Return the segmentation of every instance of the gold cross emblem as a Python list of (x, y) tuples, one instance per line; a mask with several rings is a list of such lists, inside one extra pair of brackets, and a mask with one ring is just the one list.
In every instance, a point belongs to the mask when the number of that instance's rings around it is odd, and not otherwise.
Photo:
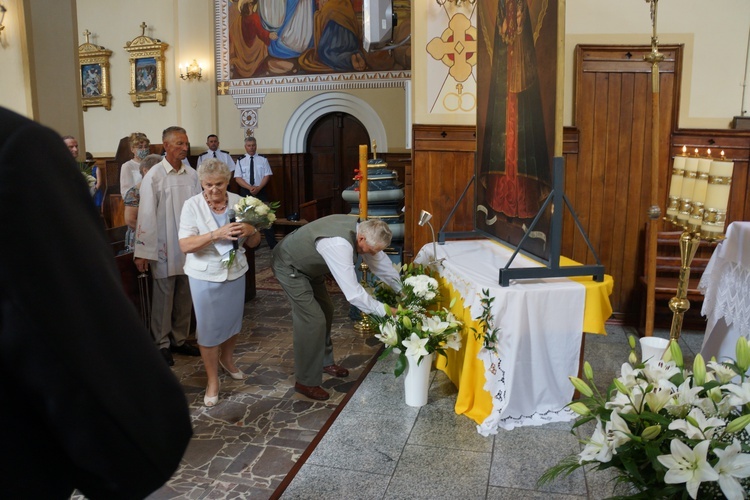
[(218, 95), (226, 95), (229, 88), (229, 84), (227, 81), (223, 81), (218, 83), (217, 87), (217, 91)]
[(476, 65), (477, 55), (477, 32), (475, 27), (471, 26), (471, 22), (464, 14), (458, 13), (452, 17), (448, 27), (439, 38), (432, 39), (426, 47), (429, 54), (435, 59), (441, 61), (450, 68), (449, 73), (456, 81), (461, 82), (466, 81), (472, 73), (472, 67)]

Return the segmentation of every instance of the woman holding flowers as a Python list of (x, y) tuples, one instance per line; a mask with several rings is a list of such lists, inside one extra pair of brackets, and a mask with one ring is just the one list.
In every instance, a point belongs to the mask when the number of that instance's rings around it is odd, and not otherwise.
[(179, 242), (181, 250), (186, 253), (185, 273), (188, 277), (197, 321), (197, 339), (208, 380), (204, 402), (208, 408), (217, 404), (220, 385), (218, 375), (219, 365), (234, 379), (241, 380), (246, 375), (236, 367), (233, 357), (234, 349), (241, 326), (244, 306), (245, 278), (248, 266), (243, 245), (245, 239), (251, 248), (260, 244), (260, 235), (253, 225), (241, 222), (230, 222), (231, 209), (240, 199), (239, 195), (227, 192), (231, 173), (227, 165), (215, 158), (202, 163), (197, 171), (204, 192), (187, 200), (182, 208), (179, 233)]

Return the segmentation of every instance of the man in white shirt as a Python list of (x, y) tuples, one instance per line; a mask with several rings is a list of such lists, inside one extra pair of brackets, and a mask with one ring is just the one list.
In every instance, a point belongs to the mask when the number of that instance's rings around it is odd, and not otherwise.
[(219, 148), (220, 143), (217, 135), (212, 134), (207, 137), (206, 144), (208, 148), (207, 152), (199, 156), (197, 162), (197, 167), (201, 166), (202, 162), (210, 158), (216, 158), (225, 163), (229, 167), (230, 171), (234, 171), (235, 163), (231, 156), (227, 151), (221, 150)]
[(348, 370), (334, 363), (332, 342), (330, 336), (334, 307), (326, 288), (325, 276), (331, 273), (348, 301), (365, 313), (383, 316), (391, 312), (389, 307), (370, 296), (356, 278), (355, 263), (359, 254), (373, 273), (397, 292), (401, 290), (399, 275), (389, 258), (383, 251), (390, 243), (392, 235), (387, 223), (376, 218), (359, 223), (355, 217), (348, 215), (331, 215), (311, 222), (282, 239), (272, 253), (272, 270), (291, 303), (292, 309), (296, 391), (311, 399), (326, 400), (330, 396), (321, 386), (323, 373), (338, 377), (348, 377)]
[[(162, 138), (165, 151), (165, 159), (151, 168), (142, 179), (140, 190), (140, 202), (135, 239), (134, 261), (139, 271), (144, 273), (150, 267), (153, 279), (151, 329), (155, 342), (167, 364), (174, 365), (171, 351), (192, 356), (200, 356), (199, 349), (185, 342), (190, 330), (192, 303), (188, 278), (184, 273), (185, 255), (180, 249), (178, 232), (182, 206), (186, 200), (202, 191), (197, 173), (193, 168), (182, 163), (188, 154), (189, 144), (185, 129), (178, 127), (170, 127), (164, 130)], [(170, 350), (170, 335), (174, 339)]]
[[(267, 203), (268, 199), (264, 189), (270, 180), (273, 174), (268, 160), (264, 157), (257, 154), (257, 142), (254, 137), (250, 136), (245, 138), (244, 144), (246, 153), (243, 157), (238, 159), (236, 163), (234, 176), (237, 183), (240, 187), (240, 195), (244, 197), (250, 195), (255, 197)], [(262, 231), (270, 248), (273, 249), (276, 245), (275, 235), (271, 227)]]

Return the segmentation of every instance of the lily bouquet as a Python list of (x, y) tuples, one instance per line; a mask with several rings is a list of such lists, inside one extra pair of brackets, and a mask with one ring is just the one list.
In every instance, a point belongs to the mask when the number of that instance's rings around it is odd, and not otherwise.
[(370, 319), (378, 326), (379, 332), (374, 336), (387, 347), (379, 358), (384, 358), (392, 352), (397, 352), (399, 356), (394, 371), (395, 376), (400, 376), (407, 367), (407, 356), (417, 357), (417, 364), (421, 363), (424, 357), (434, 352), (444, 356), (446, 349), (460, 350), (462, 340), (461, 333), (463, 325), (448, 309), (428, 310), (427, 307), (436, 303), (438, 299), (438, 281), (430, 275), (426, 267), (409, 265), (402, 267), (401, 273), (403, 286), (400, 297), (382, 285), (376, 287), (376, 298), (397, 309), (397, 313), (394, 317), (389, 314), (383, 317), (371, 315)]
[[(635, 351), (631, 349), (630, 362), (622, 365), (620, 377), (615, 379), (605, 395), (600, 394), (593, 383), (594, 375), (590, 365), (584, 364), (585, 381), (571, 376), (572, 383), (582, 395), (582, 399), (569, 405), (570, 409), (582, 416), (573, 427), (591, 421), (596, 423), (595, 430), (580, 454), (569, 457), (544, 473), (538, 483), (543, 484), (562, 474), (567, 474), (580, 467), (591, 466), (594, 470), (616, 469), (618, 481), (630, 485), (630, 496), (617, 497), (636, 499), (671, 498), (714, 498), (743, 499), (750, 486), (750, 382), (747, 377), (750, 366), (750, 342), (741, 337), (736, 344), (736, 359), (720, 363), (714, 360), (706, 364), (700, 354), (696, 356), (691, 370), (684, 366), (682, 353), (676, 341), (671, 343), (662, 360), (637, 363)], [(630, 337), (630, 346), (634, 349), (635, 339)]]
[(279, 202), (273, 202), (266, 204), (257, 198), (250, 196), (246, 196), (239, 201), (234, 207), (236, 214), (236, 221), (241, 222), (248, 223), (254, 226), (258, 229), (266, 229), (271, 227), (276, 218), (275, 213), (280, 205)]

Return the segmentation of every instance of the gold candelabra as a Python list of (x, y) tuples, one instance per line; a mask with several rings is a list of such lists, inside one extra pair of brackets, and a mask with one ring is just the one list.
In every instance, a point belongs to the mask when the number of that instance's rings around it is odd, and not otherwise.
[[(361, 312), (361, 319), (354, 324), (354, 330), (362, 334), (369, 334), (375, 331), (375, 326), (373, 322), (365, 312)], [(363, 261), (360, 265), (360, 269), (362, 273), (362, 278), (360, 283), (366, 288), (369, 287), (368, 276), (369, 266)]]
[(734, 163), (726, 159), (722, 150), (720, 159), (712, 159), (710, 148), (702, 158), (696, 149), (693, 155), (687, 157), (685, 146), (681, 155), (674, 157), (667, 212), (665, 219), (683, 230), (679, 243), (681, 263), (676, 296), (669, 300), (669, 307), (673, 314), (669, 340), (678, 340), (681, 334), (684, 315), (690, 306), (687, 294), (691, 264), (701, 240), (712, 243), (723, 239)]

